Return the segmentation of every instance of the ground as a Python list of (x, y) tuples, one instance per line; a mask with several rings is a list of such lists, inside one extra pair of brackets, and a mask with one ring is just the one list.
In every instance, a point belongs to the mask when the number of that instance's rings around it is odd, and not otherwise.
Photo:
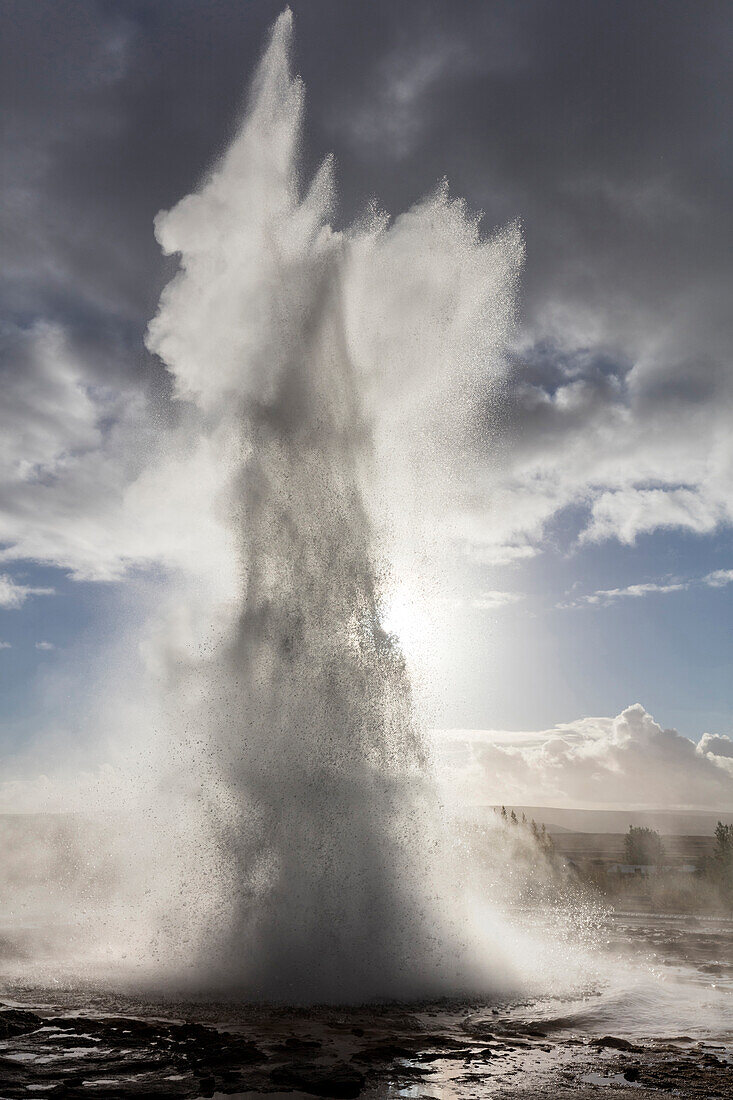
[(444, 1002), (434, 1004), (308, 1008), (150, 1001), (74, 984), (39, 987), (7, 976), (0, 986), (0, 1100), (71, 1100), (236, 1097), (302, 1100), (306, 1097), (432, 1100), (457, 1100), (552, 1097), (556, 1100), (625, 1097), (710, 1099), (733, 1097), (733, 921), (629, 914), (610, 918), (605, 931), (610, 957), (627, 959), (616, 985), (567, 998), (490, 1003)]
[(684, 1038), (633, 1044), (613, 1036), (584, 1039), (555, 1035), (537, 1025), (515, 1023), (498, 1008), (442, 1004), (317, 1010), (267, 1009), (232, 1010), (235, 1020), (214, 1027), (208, 1017), (222, 1014), (225, 1006), (198, 1008), (196, 1020), (81, 1014), (56, 1015), (50, 1007), (38, 1012), (8, 1008), (0, 1010), (0, 1031), (6, 1035), (0, 1054), (0, 1096), (9, 1100), (29, 1096), (76, 1100), (95, 1098), (194, 1097), (271, 1095), (341, 1097), (553, 1097), (626, 1096), (631, 1088), (638, 1097), (731, 1097), (731, 1058), (721, 1045)]

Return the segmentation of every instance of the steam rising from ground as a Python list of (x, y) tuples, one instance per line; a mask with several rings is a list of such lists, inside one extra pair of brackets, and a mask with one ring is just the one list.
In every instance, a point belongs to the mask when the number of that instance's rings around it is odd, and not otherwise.
[(251, 996), (317, 1000), (419, 995), (485, 986), (501, 965), (480, 952), (452, 874), (430, 781), (426, 748), (413, 714), (408, 679), (398, 641), (382, 627), (384, 593), (393, 561), (425, 564), (430, 555), (423, 508), (426, 492), (440, 499), (469, 453), (473, 418), (511, 321), (522, 245), (515, 226), (488, 240), (446, 186), (393, 222), (374, 210), (349, 232), (333, 231), (334, 181), (328, 159), (303, 193), (297, 171), (304, 88), (289, 72), (290, 13), (280, 16), (256, 77), (248, 110), (228, 151), (198, 191), (155, 220), (162, 250), (180, 255), (180, 271), (164, 291), (148, 344), (163, 359), (187, 408), (188, 455), (173, 450), (162, 466), (188, 478), (196, 495), (194, 545), (209, 548), (183, 577), (147, 651), (160, 685), (157, 726), (147, 762), (155, 776), (153, 809), (141, 817), (146, 838), (125, 837), (120, 856), (144, 888), (145, 905), (131, 891), (130, 904), (154, 930), (153, 951), (179, 982)]

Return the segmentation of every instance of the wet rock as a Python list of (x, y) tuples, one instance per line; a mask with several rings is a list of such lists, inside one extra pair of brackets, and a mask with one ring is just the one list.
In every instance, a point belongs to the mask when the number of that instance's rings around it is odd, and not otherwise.
[(252, 1042), (240, 1036), (217, 1030), (200, 1024), (188, 1023), (169, 1026), (168, 1035), (173, 1053), (181, 1057), (198, 1072), (203, 1072), (207, 1075), (213, 1072), (230, 1072), (232, 1067), (256, 1065), (268, 1061), (267, 1055)]
[(415, 1064), (399, 1064), (391, 1069), (396, 1078), (401, 1078), (409, 1080), (416, 1079), (421, 1079), (436, 1072), (432, 1069)]
[(455, 1039), (448, 1036), (428, 1034), (421, 1037), (421, 1045), (428, 1048), (454, 1050), (461, 1048), (465, 1048), (471, 1044), (459, 1039)]
[(374, 1045), (356, 1053), (352, 1057), (352, 1061), (368, 1064), (390, 1063), (399, 1059), (408, 1059), (414, 1057), (417, 1052), (416, 1047), (393, 1043), (384, 1043)]
[(39, 1016), (29, 1011), (3, 1008), (0, 1012), (0, 1039), (4, 1039), (33, 1031), (42, 1026), (44, 1022)]
[(624, 1039), (613, 1036), (605, 1036), (591, 1041), (590, 1045), (600, 1049), (605, 1048), (628, 1052), (640, 1053), (644, 1049), (635, 1045)]
[(93, 1049), (99, 1046), (102, 1041), (100, 1037), (66, 1032), (53, 1036), (54, 1045), (62, 1049), (69, 1047), (75, 1048), (88, 1047)]
[(277, 1067), (269, 1076), (273, 1084), (287, 1088), (298, 1089), (312, 1095), (330, 1098), (334, 1100), (353, 1100), (360, 1095), (365, 1082), (365, 1075), (347, 1065), (325, 1066), (294, 1063)]
[(272, 1053), (300, 1053), (315, 1052), (320, 1050), (322, 1046), (321, 1042), (317, 1040), (293, 1036), (289, 1036), (283, 1042), (272, 1048)]
[(494, 1031), (498, 1022), (496, 1019), (483, 1017), (470, 1016), (463, 1020), (461, 1026), (463, 1031), (484, 1041), (488, 1041), (495, 1038)]
[(419, 1055), (419, 1061), (428, 1063), (440, 1060), (461, 1059), (471, 1055), (472, 1051), (471, 1047), (462, 1046), (442, 1049), (438, 1051), (428, 1051), (424, 1052)]

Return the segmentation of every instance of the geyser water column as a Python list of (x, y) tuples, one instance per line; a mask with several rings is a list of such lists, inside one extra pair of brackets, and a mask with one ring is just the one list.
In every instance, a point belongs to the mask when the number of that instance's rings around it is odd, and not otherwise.
[(221, 897), (215, 924), (202, 939), (199, 981), (249, 996), (299, 1000), (347, 1000), (435, 993), (476, 981), (454, 884), (448, 885), (439, 824), (422, 737), (413, 716), (408, 678), (398, 642), (381, 627), (379, 562), (385, 560), (385, 527), (410, 493), (415, 441), (420, 440), (423, 476), (450, 464), (435, 452), (446, 433), (459, 440), (458, 420), (511, 317), (513, 284), (522, 248), (516, 230), (488, 243), (444, 189), (391, 226), (376, 214), (350, 233), (335, 233), (328, 224), (334, 196), (331, 162), (326, 161), (302, 196), (296, 170), (303, 99), (303, 86), (289, 72), (290, 12), (279, 17), (255, 79), (246, 115), (233, 143), (198, 192), (155, 220), (163, 251), (180, 254), (180, 270), (164, 292), (148, 340), (174, 376), (178, 397), (194, 404), (222, 456), (222, 484), (217, 505), (239, 549), (241, 582), (220, 637), (196, 669), (200, 700), (184, 718), (207, 756), (207, 827), (215, 838)]

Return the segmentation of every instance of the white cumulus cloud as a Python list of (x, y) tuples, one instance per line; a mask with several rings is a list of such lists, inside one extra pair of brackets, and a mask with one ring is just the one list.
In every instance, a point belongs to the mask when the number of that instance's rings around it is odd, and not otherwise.
[(505, 803), (603, 807), (733, 809), (733, 742), (728, 737), (705, 734), (698, 745), (675, 730), (663, 728), (637, 703), (614, 718), (585, 718), (548, 730), (522, 734), (493, 731), (442, 731), (436, 734), (436, 751), (447, 796), (462, 801), (490, 804)]
[(23, 606), (29, 596), (44, 595), (53, 595), (54, 589), (47, 587), (34, 587), (17, 583), (8, 574), (0, 574), (0, 608), (7, 609), (17, 609)]
[(700, 577), (673, 579), (661, 582), (645, 582), (612, 589), (601, 589), (572, 600), (558, 604), (558, 608), (574, 608), (586, 605), (596, 605), (607, 606), (623, 598), (640, 598), (650, 595), (675, 593), (701, 587), (720, 588), (733, 583), (733, 570), (720, 569)]

